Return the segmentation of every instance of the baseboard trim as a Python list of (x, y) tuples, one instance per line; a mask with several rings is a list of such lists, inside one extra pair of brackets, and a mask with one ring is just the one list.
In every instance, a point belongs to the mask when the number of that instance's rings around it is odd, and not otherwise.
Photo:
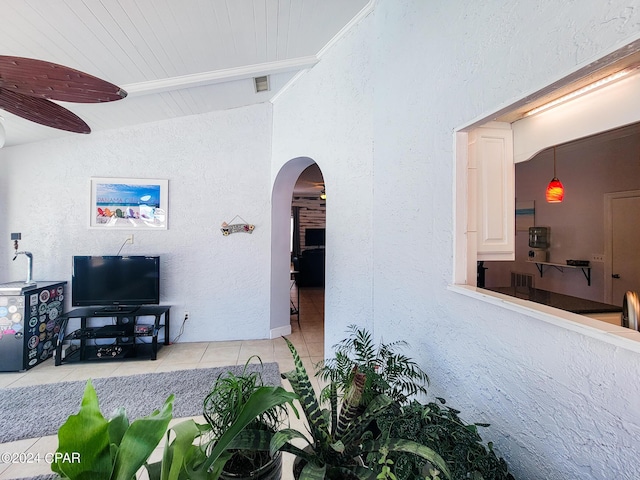
[(271, 329), (270, 334), (270, 338), (273, 339), (281, 337), (287, 335), (291, 334), (292, 330), (291, 329), (291, 325), (289, 324), (290, 325), (286, 325)]

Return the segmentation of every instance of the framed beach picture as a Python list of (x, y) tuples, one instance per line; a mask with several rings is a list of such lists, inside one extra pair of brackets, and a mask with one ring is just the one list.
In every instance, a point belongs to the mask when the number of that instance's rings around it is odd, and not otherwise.
[(109, 178), (92, 177), (91, 183), (90, 228), (111, 229), (168, 229), (168, 180), (158, 179)]

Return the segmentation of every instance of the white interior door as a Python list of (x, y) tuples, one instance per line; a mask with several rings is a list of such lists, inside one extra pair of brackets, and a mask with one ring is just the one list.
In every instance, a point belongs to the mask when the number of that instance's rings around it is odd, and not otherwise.
[(610, 303), (621, 306), (626, 292), (630, 290), (640, 292), (640, 256), (638, 252), (638, 239), (640, 235), (640, 192), (621, 192), (614, 194), (609, 194), (608, 204), (610, 227), (607, 232), (608, 237), (607, 244), (611, 246), (608, 258), (611, 267), (604, 270), (607, 276), (604, 283), (609, 285), (610, 298), (604, 299)]

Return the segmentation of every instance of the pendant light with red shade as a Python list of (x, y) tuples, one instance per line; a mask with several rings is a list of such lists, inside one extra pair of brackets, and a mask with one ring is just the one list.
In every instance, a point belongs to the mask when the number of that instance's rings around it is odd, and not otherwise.
[(564, 187), (556, 175), (556, 148), (555, 145), (553, 149), (554, 161), (554, 175), (552, 179), (548, 185), (546, 191), (546, 201), (549, 203), (559, 203), (563, 201), (564, 195)]

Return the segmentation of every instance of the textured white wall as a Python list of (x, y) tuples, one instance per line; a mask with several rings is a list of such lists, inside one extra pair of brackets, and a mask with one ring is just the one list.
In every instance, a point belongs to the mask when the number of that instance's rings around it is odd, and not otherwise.
[[(12, 249), (9, 232), (22, 232), (20, 247), (34, 253), (34, 279), (71, 280), (71, 256), (76, 254), (115, 255), (130, 231), (108, 231), (88, 229), (89, 180), (91, 176), (158, 178), (169, 178), (169, 229), (165, 231), (135, 231), (134, 244), (123, 247), (122, 254), (157, 254), (161, 256), (161, 302), (172, 305), (172, 340), (178, 332), (184, 310), (191, 312), (180, 341), (194, 341), (263, 338), (269, 338), (270, 261), (270, 182), (271, 106), (267, 104), (145, 125), (137, 127), (4, 149), (0, 151), (0, 176), (2, 180), (0, 234), (1, 281), (22, 279), (27, 268), (21, 258), (11, 263)], [(224, 238), (219, 229), (223, 221), (230, 222), (236, 214), (257, 226), (252, 234), (237, 233)]]
[[(640, 421), (639, 354), (568, 329), (514, 312), (446, 290), (452, 278), (453, 230), (453, 129), (492, 112), (549, 83), (637, 35), (640, 11), (632, 1), (543, 2), (425, 2), (421, 0), (378, 0), (376, 10), (274, 106), (274, 168), (290, 158), (304, 154), (317, 160), (325, 175), (328, 191), (339, 204), (327, 203), (328, 266), (326, 348), (342, 335), (342, 326), (352, 321), (371, 326), (376, 336), (389, 340), (403, 338), (413, 344), (410, 353), (431, 374), (433, 393), (447, 398), (470, 421), (490, 422), (483, 438), (493, 440), (499, 453), (505, 456), (517, 478), (546, 479), (579, 479), (640, 478), (636, 455), (631, 447), (637, 443)], [(373, 223), (370, 231), (355, 234), (372, 240), (373, 264), (368, 249), (355, 250), (351, 233), (344, 230), (357, 213)], [(361, 307), (368, 286), (373, 287), (373, 325), (370, 309)], [(359, 135), (346, 135), (354, 127)]]
[(371, 29), (367, 27), (370, 21), (366, 19), (342, 39), (339, 48), (329, 50), (311, 72), (301, 77), (274, 105), (273, 166), (272, 177), (276, 177), (286, 163), (297, 157), (308, 157), (318, 164), (322, 172), (327, 191), (326, 218), (325, 342), (330, 346), (342, 338), (347, 325), (355, 323), (372, 325), (372, 275), (373, 269), (372, 202), (373, 175), (372, 166), (372, 92), (370, 67)]
[[(560, 1), (534, 2), (454, 2), (434, 7), (432, 3), (413, 1), (381, 1), (377, 12), (380, 64), (376, 69), (375, 136), (375, 210), (376, 266), (375, 315), (377, 331), (400, 332), (414, 344), (414, 352), (432, 373), (434, 389), (467, 413), (467, 418), (487, 421), (493, 425), (489, 434), (520, 478), (639, 478), (640, 470), (629, 446), (636, 442), (640, 421), (640, 408), (633, 400), (640, 392), (637, 370), (627, 365), (640, 365), (639, 355), (575, 333), (444, 291), (444, 285), (451, 280), (452, 130), (562, 76), (566, 72), (637, 33), (639, 12), (630, 1), (573, 3)], [(400, 215), (401, 231), (390, 232), (377, 220)], [(390, 131), (389, 120), (403, 117), (403, 122)], [(402, 158), (400, 166), (385, 159)], [(397, 188), (408, 182), (408, 190)]]

